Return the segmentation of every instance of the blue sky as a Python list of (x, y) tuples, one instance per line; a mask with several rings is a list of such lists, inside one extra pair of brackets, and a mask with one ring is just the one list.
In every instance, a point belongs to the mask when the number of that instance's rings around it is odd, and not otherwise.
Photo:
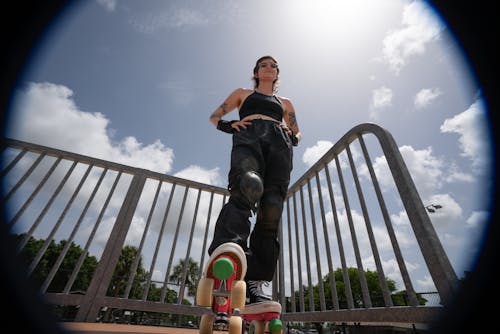
[[(426, 2), (390, 0), (362, 1), (293, 0), (217, 1), (154, 1), (104, 0), (80, 2), (70, 7), (54, 22), (34, 53), (19, 85), (7, 132), (10, 137), (224, 187), (229, 166), (230, 136), (214, 129), (207, 117), (237, 87), (252, 87), (252, 69), (257, 57), (273, 54), (281, 64), (279, 95), (290, 98), (295, 107), (303, 139), (294, 152), (293, 183), (347, 131), (360, 123), (374, 122), (387, 129), (397, 142), (425, 205), (436, 203), (444, 206), (430, 217), (458, 275), (468, 269), (481, 245), (479, 239), (487, 221), (492, 177), (489, 127), (480, 89), (458, 43), (433, 9)], [(234, 110), (226, 119), (238, 118)]]

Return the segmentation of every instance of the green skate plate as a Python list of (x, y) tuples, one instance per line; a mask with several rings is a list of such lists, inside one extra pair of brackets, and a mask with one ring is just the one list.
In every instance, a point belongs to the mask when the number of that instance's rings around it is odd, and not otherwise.
[(234, 272), (234, 268), (233, 264), (231, 260), (227, 258), (220, 258), (215, 261), (213, 267), (214, 276), (221, 280), (225, 280), (229, 278)]
[(269, 323), (269, 330), (273, 333), (279, 333), (282, 329), (282, 321), (279, 319), (272, 319)]

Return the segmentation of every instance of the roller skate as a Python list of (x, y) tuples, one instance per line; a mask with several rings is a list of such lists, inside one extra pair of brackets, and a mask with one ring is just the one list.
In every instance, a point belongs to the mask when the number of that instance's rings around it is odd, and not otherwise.
[(213, 330), (227, 330), (229, 334), (242, 334), (242, 329), (243, 321), (239, 313), (244, 309), (246, 300), (246, 283), (244, 279), (247, 269), (246, 256), (242, 248), (237, 243), (224, 243), (215, 249), (211, 255), (206, 265), (198, 286), (196, 298), (196, 304), (199, 306), (210, 308), (211, 312), (202, 315), (199, 328), (199, 334), (212, 334)]
[(249, 334), (261, 334), (265, 333), (278, 334), (282, 334), (282, 323), (280, 319), (282, 309), (281, 304), (275, 301), (272, 301), (271, 296), (266, 295), (261, 286), (268, 283), (263, 281), (247, 281), (247, 288), (248, 300), (249, 302), (241, 313), (244, 323), (244, 330)]

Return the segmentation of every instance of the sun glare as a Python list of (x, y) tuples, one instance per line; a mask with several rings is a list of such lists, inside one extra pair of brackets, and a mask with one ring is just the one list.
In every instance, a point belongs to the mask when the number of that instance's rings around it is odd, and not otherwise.
[[(347, 43), (354, 41), (361, 42), (367, 34), (380, 25), (376, 24), (394, 7), (395, 1), (372, 1), (350, 0), (315, 0), (311, 1), (297, 0), (287, 1), (287, 9), (298, 35), (306, 38), (315, 42), (335, 39)], [(403, 5), (399, 2), (399, 6)]]

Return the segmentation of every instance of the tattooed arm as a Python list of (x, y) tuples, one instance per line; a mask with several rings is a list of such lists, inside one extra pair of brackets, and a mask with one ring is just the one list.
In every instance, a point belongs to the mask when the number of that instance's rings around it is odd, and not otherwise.
[(220, 106), (211, 114), (209, 119), (216, 128), (219, 121), (227, 114), (233, 110), (238, 107), (241, 102), (241, 97), (244, 90), (240, 88), (238, 88), (230, 94)]
[(299, 142), (302, 138), (302, 136), (299, 129), (296, 117), (295, 110), (290, 100), (285, 98), (281, 98), (284, 103), (285, 107), (284, 115), (283, 117), (288, 129), (293, 133), (297, 138)]

